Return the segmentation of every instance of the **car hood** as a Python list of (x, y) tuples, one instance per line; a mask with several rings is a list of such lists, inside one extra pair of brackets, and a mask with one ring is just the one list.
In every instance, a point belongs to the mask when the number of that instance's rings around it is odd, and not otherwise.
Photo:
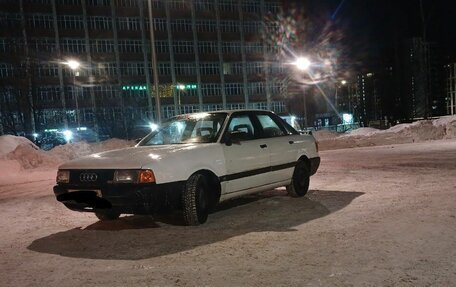
[(208, 145), (206, 144), (179, 144), (177, 145), (149, 146), (143, 146), (127, 148), (103, 152), (90, 155), (73, 160), (59, 166), (59, 169), (141, 169), (144, 165), (159, 162), (165, 158), (177, 153), (188, 152), (203, 145)]

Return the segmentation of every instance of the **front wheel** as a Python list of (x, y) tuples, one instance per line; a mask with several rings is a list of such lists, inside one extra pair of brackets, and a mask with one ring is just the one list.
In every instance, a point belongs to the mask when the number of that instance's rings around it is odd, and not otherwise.
[(104, 221), (115, 220), (119, 218), (120, 214), (119, 212), (109, 209), (105, 209), (107, 210), (97, 210), (95, 213), (96, 217), (101, 221)]
[(197, 225), (205, 223), (208, 217), (209, 205), (207, 193), (208, 191), (208, 187), (206, 179), (202, 174), (193, 174), (187, 181), (185, 185), (183, 190), (182, 197), (183, 217), (186, 225)]
[(310, 172), (308, 167), (304, 161), (298, 161), (298, 163), (296, 164), (292, 179), (292, 181), (290, 185), (286, 186), (286, 189), (289, 195), (293, 197), (301, 197), (305, 195), (308, 191), (310, 182)]

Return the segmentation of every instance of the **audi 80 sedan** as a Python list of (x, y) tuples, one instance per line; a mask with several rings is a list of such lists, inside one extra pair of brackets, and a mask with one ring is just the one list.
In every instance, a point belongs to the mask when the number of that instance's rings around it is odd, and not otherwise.
[(83, 157), (61, 165), (58, 170), (54, 190), (57, 200), (72, 210), (94, 212), (100, 220), (115, 220), (122, 214), (153, 214), (172, 209), (178, 209), (182, 211), (184, 222), (188, 225), (198, 225), (206, 222), (208, 215), (219, 202), (244, 195), (264, 191), (283, 186), (292, 197), (304, 196), (308, 192), (310, 178), (318, 169), (320, 162), (317, 143), (311, 134), (301, 134), (274, 113), (261, 110), (236, 110), (189, 114), (177, 116), (166, 121), (158, 128), (146, 136), (134, 147), (98, 153)]

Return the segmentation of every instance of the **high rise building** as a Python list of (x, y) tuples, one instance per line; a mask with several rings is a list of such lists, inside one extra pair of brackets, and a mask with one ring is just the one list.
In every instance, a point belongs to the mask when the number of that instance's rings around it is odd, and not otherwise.
[(405, 119), (415, 119), (441, 115), (444, 113), (444, 98), (441, 54), (438, 48), (435, 44), (423, 41), (422, 37), (404, 40), (400, 65), (401, 77), (401, 103), (403, 106), (403, 112)]
[(445, 66), (446, 76), (446, 114), (451, 115), (455, 115), (456, 113), (456, 63), (452, 63)]
[(376, 73), (369, 72), (369, 73), (362, 74), (358, 75), (357, 84), (357, 95), (355, 107), (354, 112), (356, 120), (362, 123), (366, 126), (372, 121), (379, 120), (382, 114), (381, 105), (381, 95), (379, 91), (380, 85)]
[[(150, 47), (150, 36), (147, 0), (0, 0), (0, 112), (4, 132), (33, 131), (55, 128), (84, 126), (98, 130), (102, 134), (130, 137), (135, 128), (156, 119)], [(283, 80), (284, 68), (276, 59), (277, 46), (267, 38), (275, 31), (277, 23), (264, 21), (267, 17), (278, 13), (281, 8), (280, 0), (152, 0), (153, 18), (162, 118), (168, 118), (177, 114), (212, 110), (250, 108), (269, 109), (283, 113), (285, 106), (281, 95), (287, 89)], [(78, 61), (81, 65), (73, 70), (67, 65), (68, 61)]]

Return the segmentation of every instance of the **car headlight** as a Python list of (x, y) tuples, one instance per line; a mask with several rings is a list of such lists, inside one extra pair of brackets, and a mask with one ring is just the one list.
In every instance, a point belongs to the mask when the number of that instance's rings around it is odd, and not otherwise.
[(154, 173), (150, 170), (116, 170), (114, 174), (113, 182), (116, 183), (151, 183), (155, 182), (155, 178)]
[(69, 183), (70, 175), (70, 171), (68, 170), (58, 170), (56, 178), (56, 182), (59, 183)]

